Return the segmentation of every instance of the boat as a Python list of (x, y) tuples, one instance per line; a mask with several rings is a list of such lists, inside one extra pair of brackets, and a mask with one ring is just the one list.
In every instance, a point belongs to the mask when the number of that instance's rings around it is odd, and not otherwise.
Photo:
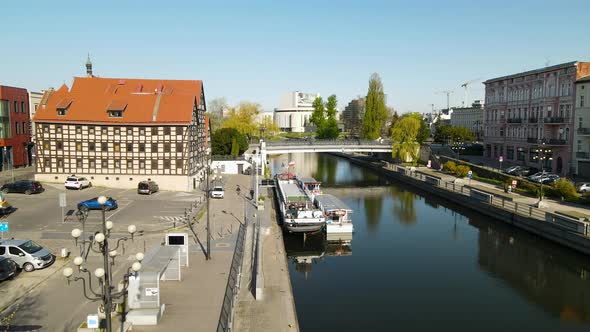
[(329, 194), (315, 195), (315, 203), (317, 207), (321, 209), (326, 218), (326, 234), (341, 234), (352, 233), (354, 229), (349, 215), (354, 211), (338, 198)]
[(282, 219), (283, 225), (289, 232), (300, 233), (315, 232), (321, 230), (325, 225), (325, 218), (321, 210), (314, 205), (313, 200), (304, 189), (305, 185), (295, 176), (291, 174), (281, 174), (276, 176), (276, 185), (280, 211), (280, 215)]
[(301, 187), (308, 196), (312, 201), (312, 203), (317, 195), (321, 195), (322, 193), (320, 189), (321, 182), (320, 182), (315, 179), (311, 177), (299, 177), (298, 180), (301, 186)]

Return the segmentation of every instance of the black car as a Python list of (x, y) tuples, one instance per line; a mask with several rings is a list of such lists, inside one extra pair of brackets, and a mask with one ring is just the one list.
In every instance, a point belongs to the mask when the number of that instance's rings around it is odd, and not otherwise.
[(17, 270), (17, 265), (12, 259), (1, 256), (0, 257), (0, 281), (2, 281), (11, 278), (16, 274)]
[(33, 193), (40, 193), (45, 191), (40, 182), (36, 181), (24, 180), (20, 180), (22, 181), (17, 181), (12, 183), (4, 184), (0, 189), (4, 193), (23, 193), (29, 195)]

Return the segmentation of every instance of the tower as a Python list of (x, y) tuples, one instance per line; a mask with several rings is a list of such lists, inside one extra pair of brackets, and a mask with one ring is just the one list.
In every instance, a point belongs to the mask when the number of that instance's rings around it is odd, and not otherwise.
[(92, 65), (89, 54), (88, 55), (86, 63), (86, 69), (87, 77), (93, 77), (92, 70)]

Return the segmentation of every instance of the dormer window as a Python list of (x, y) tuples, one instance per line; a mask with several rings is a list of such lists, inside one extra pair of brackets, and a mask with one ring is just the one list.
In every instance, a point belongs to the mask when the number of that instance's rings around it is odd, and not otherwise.
[(56, 106), (57, 114), (60, 116), (65, 116), (67, 113), (67, 111), (71, 104), (73, 100), (71, 99), (62, 99)]
[(112, 101), (107, 108), (108, 116), (112, 118), (119, 118), (123, 117), (123, 114), (127, 106), (127, 102), (121, 101)]

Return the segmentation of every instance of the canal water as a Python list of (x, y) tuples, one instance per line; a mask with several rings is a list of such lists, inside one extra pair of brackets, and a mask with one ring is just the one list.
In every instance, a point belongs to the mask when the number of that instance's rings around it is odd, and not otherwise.
[(285, 171), (289, 161), (295, 161), (294, 171), (299, 175), (312, 176), (323, 182), (323, 191), (338, 196), (354, 210), (353, 218), (355, 230), (351, 241), (328, 241), (323, 234), (307, 236), (284, 234), (290, 274), (301, 331), (588, 331), (590, 327), (590, 262), (589, 258), (467, 209), (396, 183), (384, 181), (373, 173), (339, 158), (322, 154), (293, 154), (279, 156), (272, 160), (273, 172)]

